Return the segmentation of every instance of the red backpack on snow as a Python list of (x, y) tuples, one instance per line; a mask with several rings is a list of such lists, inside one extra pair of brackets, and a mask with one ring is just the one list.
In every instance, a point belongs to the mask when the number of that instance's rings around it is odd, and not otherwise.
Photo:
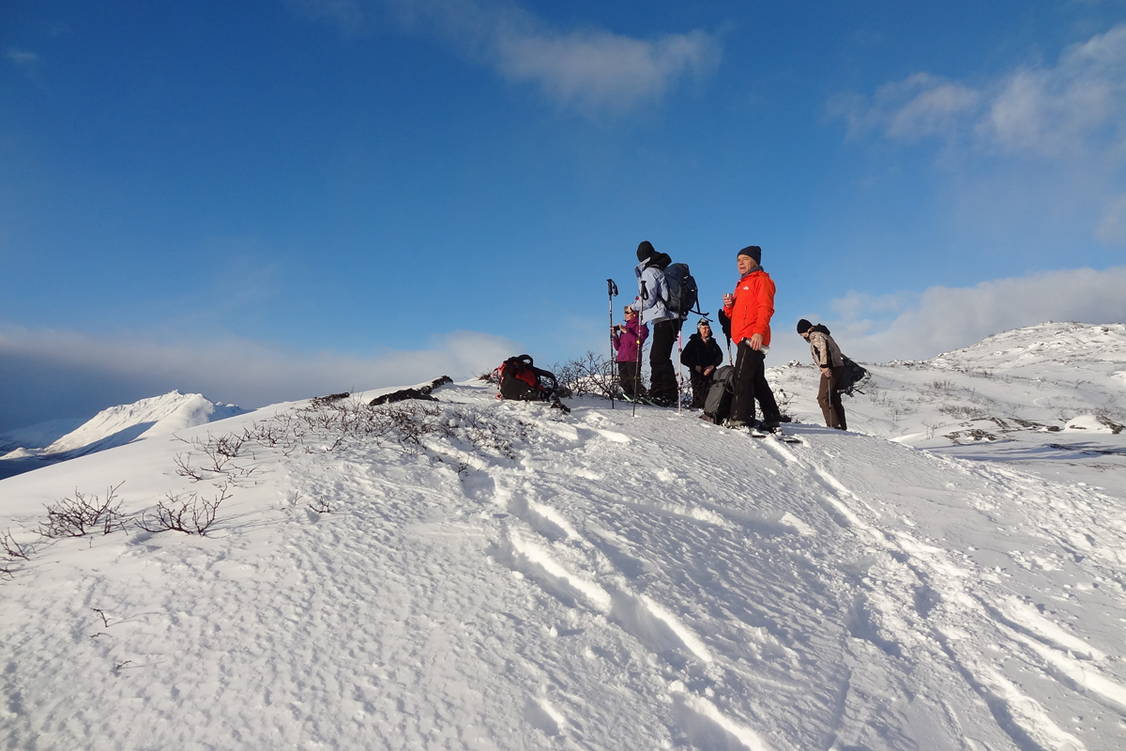
[(508, 358), (497, 369), (500, 391), (497, 398), (527, 401), (546, 401), (566, 412), (571, 411), (559, 401), (559, 387), (555, 374), (535, 367), (531, 355), (524, 354)]

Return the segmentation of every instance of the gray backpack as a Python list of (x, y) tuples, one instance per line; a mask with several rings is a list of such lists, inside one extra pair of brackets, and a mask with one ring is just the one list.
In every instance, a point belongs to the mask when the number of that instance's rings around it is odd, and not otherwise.
[(691, 311), (704, 316), (700, 310), (694, 310), (698, 303), (698, 290), (696, 282), (687, 264), (681, 263), (674, 263), (663, 269), (668, 290), (668, 300), (664, 301), (669, 311), (677, 315), (683, 320), (687, 318)]
[(728, 365), (717, 368), (714, 372), (712, 382), (705, 398), (704, 413), (713, 423), (720, 424), (729, 416), (734, 389), (735, 367)]

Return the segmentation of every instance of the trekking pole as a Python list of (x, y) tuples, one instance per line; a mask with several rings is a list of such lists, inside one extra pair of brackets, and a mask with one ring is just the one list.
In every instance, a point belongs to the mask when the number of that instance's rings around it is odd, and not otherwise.
[(682, 406), (683, 396), (682, 392), (683, 386), (683, 363), (679, 360), (683, 353), (682, 346), (682, 336), (679, 330), (677, 335), (678, 357), (678, 366), (676, 371), (677, 377), (677, 411), (679, 415), (682, 410)]
[(614, 396), (614, 365), (615, 359), (613, 312), (613, 298), (619, 294), (619, 290), (613, 279), (607, 279), (608, 291), (609, 325), (610, 323), (610, 360), (609, 365), (610, 373), (609, 390), (612, 409), (615, 409)]
[[(641, 333), (643, 324), (641, 320), (643, 310), (639, 309), (635, 318), (636, 325), (637, 351), (637, 356), (635, 364), (635, 386), (632, 416), (636, 418), (636, 407), (640, 397), (640, 377), (641, 363), (642, 341)], [(641, 280), (641, 290), (640, 299), (643, 301), (640, 307), (644, 309), (644, 303), (648, 298), (647, 285), (646, 281)]]

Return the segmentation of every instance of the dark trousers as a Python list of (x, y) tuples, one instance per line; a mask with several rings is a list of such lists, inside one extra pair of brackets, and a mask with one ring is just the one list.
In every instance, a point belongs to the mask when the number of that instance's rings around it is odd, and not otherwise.
[(712, 380), (712, 374), (704, 375), (692, 368), (690, 375), (693, 397), (691, 408), (703, 408)]
[(734, 381), (734, 392), (731, 413), (731, 418), (749, 423), (754, 419), (754, 402), (757, 398), (762, 410), (764, 422), (778, 422), (780, 417), (780, 412), (773, 394), (765, 378), (765, 354), (760, 350), (752, 350), (747, 340), (743, 340), (738, 344)]
[(640, 362), (630, 362), (620, 361), (617, 363), (620, 385), (625, 395), (632, 397), (638, 396), (643, 390), (640, 384)]
[(842, 368), (832, 366), (830, 376), (821, 375), (817, 401), (822, 410), (826, 425), (831, 428), (847, 430), (846, 420), (840, 393), (836, 388), (840, 380)]
[(653, 327), (652, 345), (650, 351), (651, 382), (650, 395), (656, 399), (675, 404), (678, 397), (678, 386), (671, 357), (672, 350), (683, 323), (678, 317), (670, 320), (657, 322)]

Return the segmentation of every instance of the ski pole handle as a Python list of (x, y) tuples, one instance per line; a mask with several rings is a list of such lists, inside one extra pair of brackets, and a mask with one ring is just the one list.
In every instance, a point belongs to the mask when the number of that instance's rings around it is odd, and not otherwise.
[(643, 280), (639, 283), (641, 283), (641, 300), (647, 300), (649, 296), (647, 289), (647, 282)]
[(607, 279), (608, 291), (608, 296), (612, 298), (613, 297), (619, 295), (619, 290), (616, 284), (613, 279)]

